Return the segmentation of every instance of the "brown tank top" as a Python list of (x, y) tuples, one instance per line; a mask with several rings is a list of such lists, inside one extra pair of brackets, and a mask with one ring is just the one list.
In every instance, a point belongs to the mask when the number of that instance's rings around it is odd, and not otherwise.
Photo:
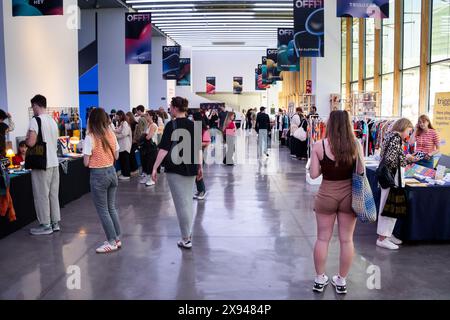
[(325, 147), (324, 140), (322, 140), (323, 150), (324, 153), (323, 160), (320, 160), (321, 169), (324, 180), (331, 181), (340, 181), (347, 180), (351, 179), (354, 169), (354, 165), (346, 166), (342, 165), (336, 166), (336, 162), (332, 160), (327, 156)]

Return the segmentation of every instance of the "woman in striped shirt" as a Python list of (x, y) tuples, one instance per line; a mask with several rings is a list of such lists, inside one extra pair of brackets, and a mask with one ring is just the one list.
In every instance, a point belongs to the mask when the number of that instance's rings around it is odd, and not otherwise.
[(411, 138), (410, 143), (412, 145), (416, 144), (415, 151), (415, 155), (417, 160), (416, 163), (422, 166), (429, 168), (434, 168), (434, 156), (440, 152), (440, 140), (437, 131), (433, 127), (429, 118), (427, 115), (421, 115), (416, 126), (415, 131)]

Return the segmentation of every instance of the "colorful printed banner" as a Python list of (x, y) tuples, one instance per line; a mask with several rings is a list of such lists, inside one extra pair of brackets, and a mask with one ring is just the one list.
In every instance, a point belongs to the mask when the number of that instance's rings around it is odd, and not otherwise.
[(389, 0), (337, 0), (337, 17), (365, 18), (375, 18), (380, 19), (389, 18)]
[(126, 64), (151, 64), (152, 58), (151, 52), (152, 42), (152, 36), (151, 13), (125, 13), (125, 48)]
[(178, 73), (177, 86), (190, 86), (191, 84), (191, 59), (189, 58), (181, 58), (179, 62), (180, 66), (179, 72)]
[(233, 77), (233, 93), (236, 94), (241, 94), (243, 90), (243, 78), (241, 77)]
[(272, 83), (276, 83), (278, 81), (283, 81), (280, 70), (279, 72), (278, 69), (277, 64), (278, 58), (278, 51), (277, 47), (272, 49), (267, 49), (267, 58), (266, 62), (268, 73), (268, 80), (272, 82)]
[[(265, 84), (263, 83), (262, 72), (263, 66), (262, 64), (258, 64), (258, 66), (256, 70), (257, 72), (257, 77), (258, 89), (256, 90), (265, 90), (271, 87), (269, 86), (271, 85)], [(255, 76), (256, 78), (256, 75)]]
[(268, 85), (272, 84), (272, 80), (270, 79), (269, 78), (269, 74), (267, 64), (267, 58), (268, 57), (264, 56), (262, 58), (261, 70), (262, 78), (262, 82), (264, 85)]
[(299, 71), (299, 60), (297, 56), (295, 51), (295, 47), (293, 39), (294, 35), (294, 28), (278, 28), (278, 46), (277, 69), (280, 71)]
[(294, 36), (294, 42), (296, 53), (298, 57), (324, 57), (324, 0), (296, 0), (294, 3), (294, 27), (295, 31)]
[(441, 140), (441, 145), (440, 149), (441, 153), (450, 156), (450, 92), (445, 93), (437, 93), (435, 97), (435, 104), (434, 109), (433, 124), (435, 128), (438, 132)]
[(56, 15), (64, 15), (63, 0), (38, 0), (40, 1), (32, 0), (12, 0), (13, 16), (33, 16)]
[(209, 94), (215, 94), (216, 92), (216, 77), (207, 77), (206, 80), (206, 93)]
[(163, 63), (162, 61), (163, 71), (163, 80), (174, 80), (178, 79), (178, 75), (180, 68), (180, 58), (181, 46), (162, 46), (162, 55)]

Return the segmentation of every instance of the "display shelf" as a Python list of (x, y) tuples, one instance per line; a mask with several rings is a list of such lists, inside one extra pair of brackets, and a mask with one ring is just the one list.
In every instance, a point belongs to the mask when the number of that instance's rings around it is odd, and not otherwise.
[(380, 94), (376, 92), (356, 92), (358, 93), (353, 93), (352, 98), (352, 107), (353, 111), (352, 112), (354, 116), (373, 117), (380, 117)]

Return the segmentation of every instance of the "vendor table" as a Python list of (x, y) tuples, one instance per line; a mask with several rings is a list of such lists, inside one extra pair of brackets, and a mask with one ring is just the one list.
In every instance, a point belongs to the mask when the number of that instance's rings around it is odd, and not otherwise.
[[(16, 213), (16, 222), (9, 222), (6, 217), (0, 217), (0, 239), (20, 229), (36, 220), (36, 214), (34, 205), (31, 178), (31, 173), (11, 176), (10, 191)], [(69, 203), (79, 198), (85, 194), (90, 192), (89, 179), (89, 170), (84, 167), (82, 159), (69, 160), (67, 168), (67, 175), (60, 165), (60, 181), (59, 196), (60, 206), (63, 207)]]
[[(450, 185), (444, 186), (436, 186), (418, 187), (406, 186), (408, 197), (408, 212), (407, 217), (398, 220), (394, 231), (394, 235), (402, 240), (411, 241), (446, 241), (450, 240)], [(377, 168), (367, 167), (367, 176), (372, 189), (377, 207), (379, 210), (380, 196), (381, 192), (375, 172)]]

